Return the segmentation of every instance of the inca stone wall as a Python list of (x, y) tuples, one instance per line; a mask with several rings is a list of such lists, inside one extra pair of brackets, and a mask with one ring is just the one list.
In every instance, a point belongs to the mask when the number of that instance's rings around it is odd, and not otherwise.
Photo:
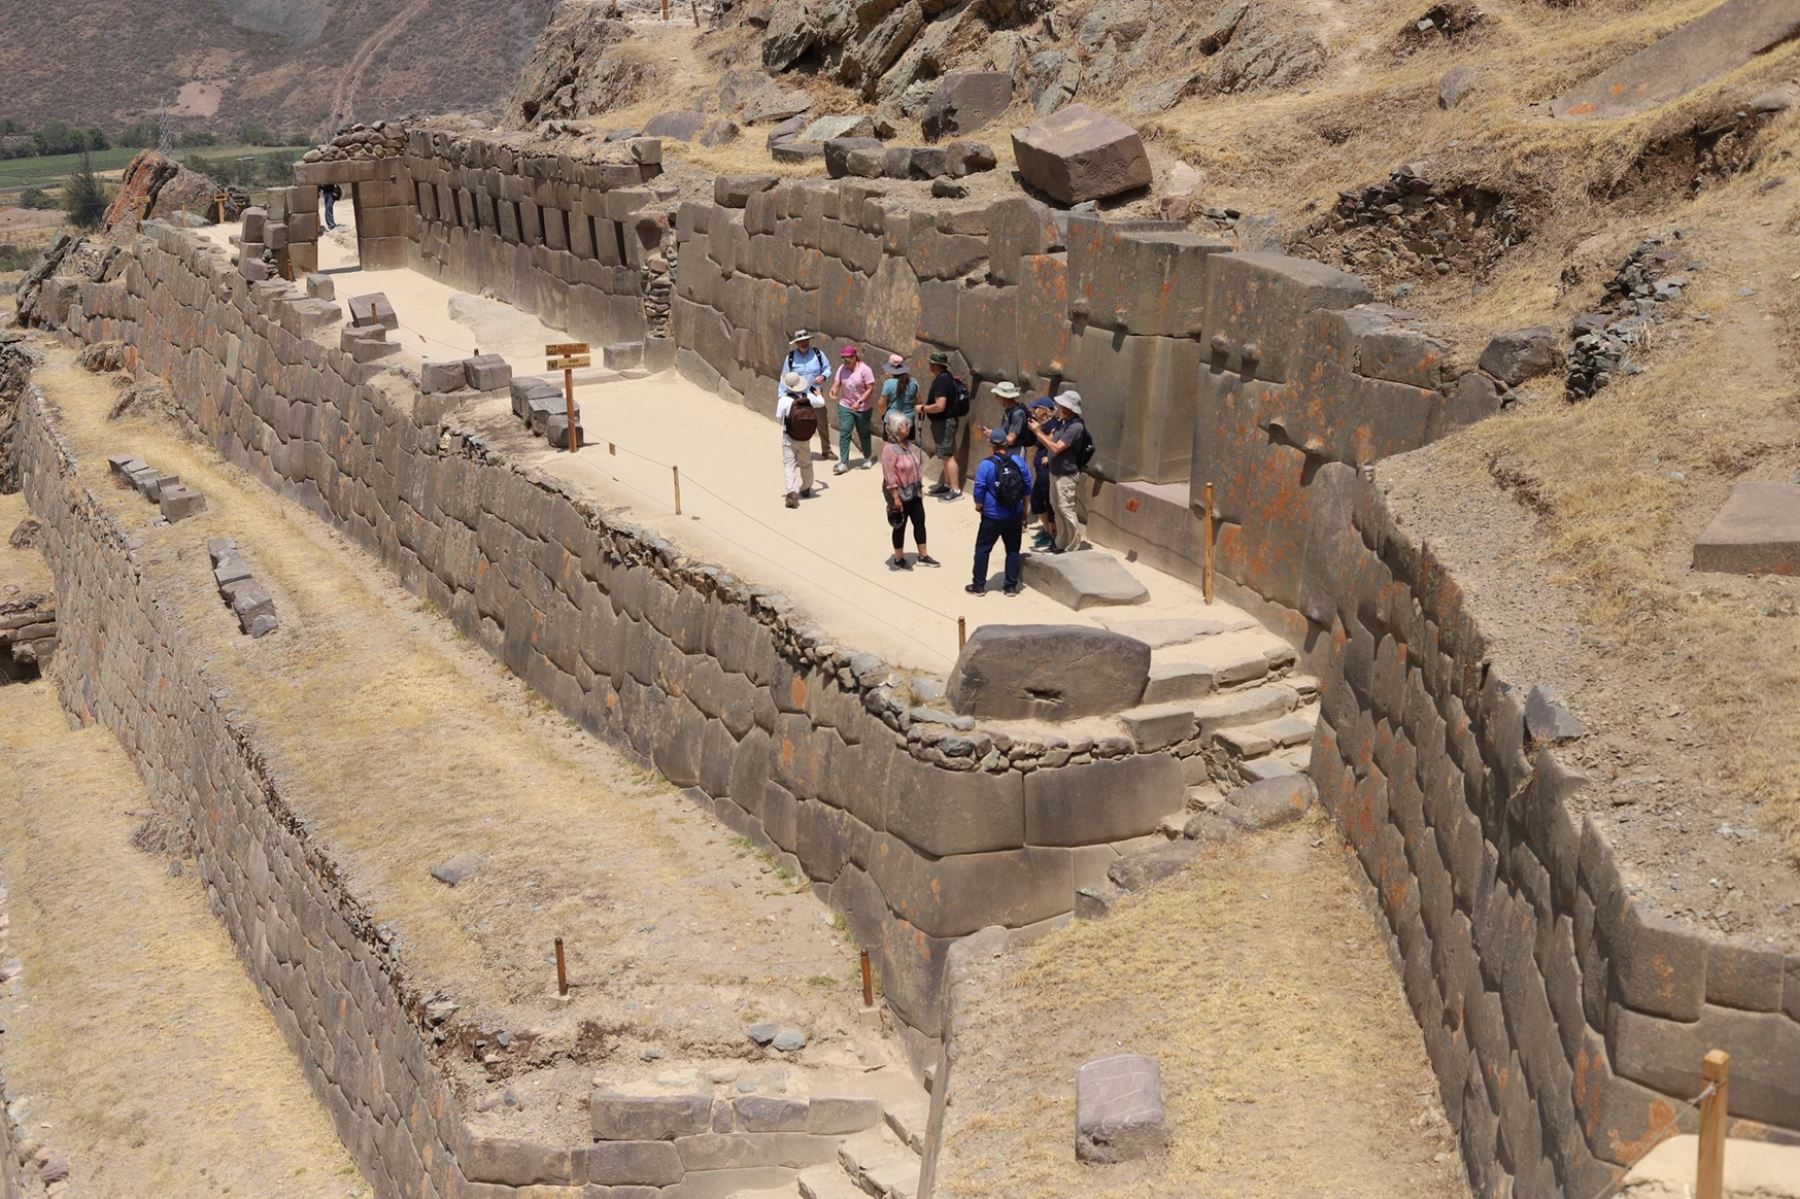
[(1118, 853), (1183, 805), (1186, 784), (1206, 777), (1199, 730), (1171, 745), (1138, 746), (1126, 735), (1055, 747), (912, 719), (904, 686), (877, 657), (840, 648), (796, 616), (786, 598), (686, 559), (667, 541), (600, 515), (558, 480), (505, 462), (456, 421), (455, 405), (480, 393), (420, 394), (416, 377), (387, 365), (357, 363), (301, 291), (278, 281), (247, 284), (222, 251), (183, 231), (150, 225), (100, 279), (60, 286), (67, 328), (83, 340), (134, 343), (140, 369), (164, 378), (190, 418), (221, 452), (339, 526), (573, 720), (625, 747), (712, 807), (724, 822), (788, 857), (873, 952), (890, 1005), (924, 1056), (942, 1028), (939, 983), (945, 951), (958, 938), (990, 924), (1025, 929), (1072, 913), (1076, 887), (1100, 881)]

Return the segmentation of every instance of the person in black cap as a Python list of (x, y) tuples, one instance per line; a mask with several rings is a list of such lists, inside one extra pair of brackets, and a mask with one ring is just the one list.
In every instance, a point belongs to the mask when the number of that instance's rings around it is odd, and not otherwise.
[(977, 595), (985, 593), (988, 567), (992, 548), (997, 540), (1005, 546), (1004, 595), (1013, 596), (1020, 592), (1021, 542), (1027, 501), (1030, 491), (1030, 474), (1022, 456), (1007, 446), (1007, 434), (1003, 428), (995, 428), (989, 432), (990, 454), (977, 465), (972, 485), (974, 497), (981, 515), (974, 555), (972, 581), (964, 590)]

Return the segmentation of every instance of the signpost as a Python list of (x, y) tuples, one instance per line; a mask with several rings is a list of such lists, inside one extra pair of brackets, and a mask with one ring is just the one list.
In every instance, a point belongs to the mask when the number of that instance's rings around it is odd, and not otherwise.
[(566, 449), (572, 453), (576, 451), (578, 440), (578, 425), (573, 386), (573, 373), (575, 369), (591, 366), (591, 346), (585, 342), (572, 342), (546, 345), (547, 370), (563, 370), (565, 378), (565, 392), (567, 416)]
[(227, 193), (221, 190), (215, 193), (213, 199), (216, 206), (217, 214), (216, 224), (225, 224), (225, 206), (228, 198)]

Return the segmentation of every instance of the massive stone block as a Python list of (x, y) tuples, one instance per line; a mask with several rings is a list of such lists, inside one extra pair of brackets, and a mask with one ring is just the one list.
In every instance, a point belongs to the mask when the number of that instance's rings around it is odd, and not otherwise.
[(1013, 130), (1012, 137), (1016, 160), (1025, 182), (1065, 205), (1106, 198), (1147, 187), (1153, 176), (1140, 136), (1130, 126), (1076, 103), (1036, 123)]
[(1150, 647), (1142, 641), (1086, 626), (1030, 625), (1010, 626), (988, 625), (975, 630), (950, 673), (946, 697), (957, 712), (996, 719), (1030, 718), (1060, 720), (1117, 712), (1138, 703), (1148, 682)]
[(954, 71), (944, 76), (932, 93), (922, 119), (922, 128), (927, 141), (936, 141), (969, 133), (981, 128), (1003, 113), (1012, 102), (1013, 80), (1011, 74), (994, 71)]
[(1792, 575), (1800, 572), (1800, 483), (1762, 482), (1738, 482), (1726, 502), (1694, 544), (1693, 565), (1694, 570), (1741, 574), (1771, 574)]

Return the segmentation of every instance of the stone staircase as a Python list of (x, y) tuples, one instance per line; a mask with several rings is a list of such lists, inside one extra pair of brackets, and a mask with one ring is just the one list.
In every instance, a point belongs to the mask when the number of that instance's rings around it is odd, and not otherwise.
[(791, 1185), (780, 1188), (738, 1192), (730, 1199), (895, 1199), (917, 1199), (923, 1161), (924, 1139), (930, 1104), (928, 1093), (918, 1090), (903, 1096), (883, 1096), (883, 1120), (873, 1127), (844, 1138), (839, 1144), (836, 1161), (801, 1169)]

